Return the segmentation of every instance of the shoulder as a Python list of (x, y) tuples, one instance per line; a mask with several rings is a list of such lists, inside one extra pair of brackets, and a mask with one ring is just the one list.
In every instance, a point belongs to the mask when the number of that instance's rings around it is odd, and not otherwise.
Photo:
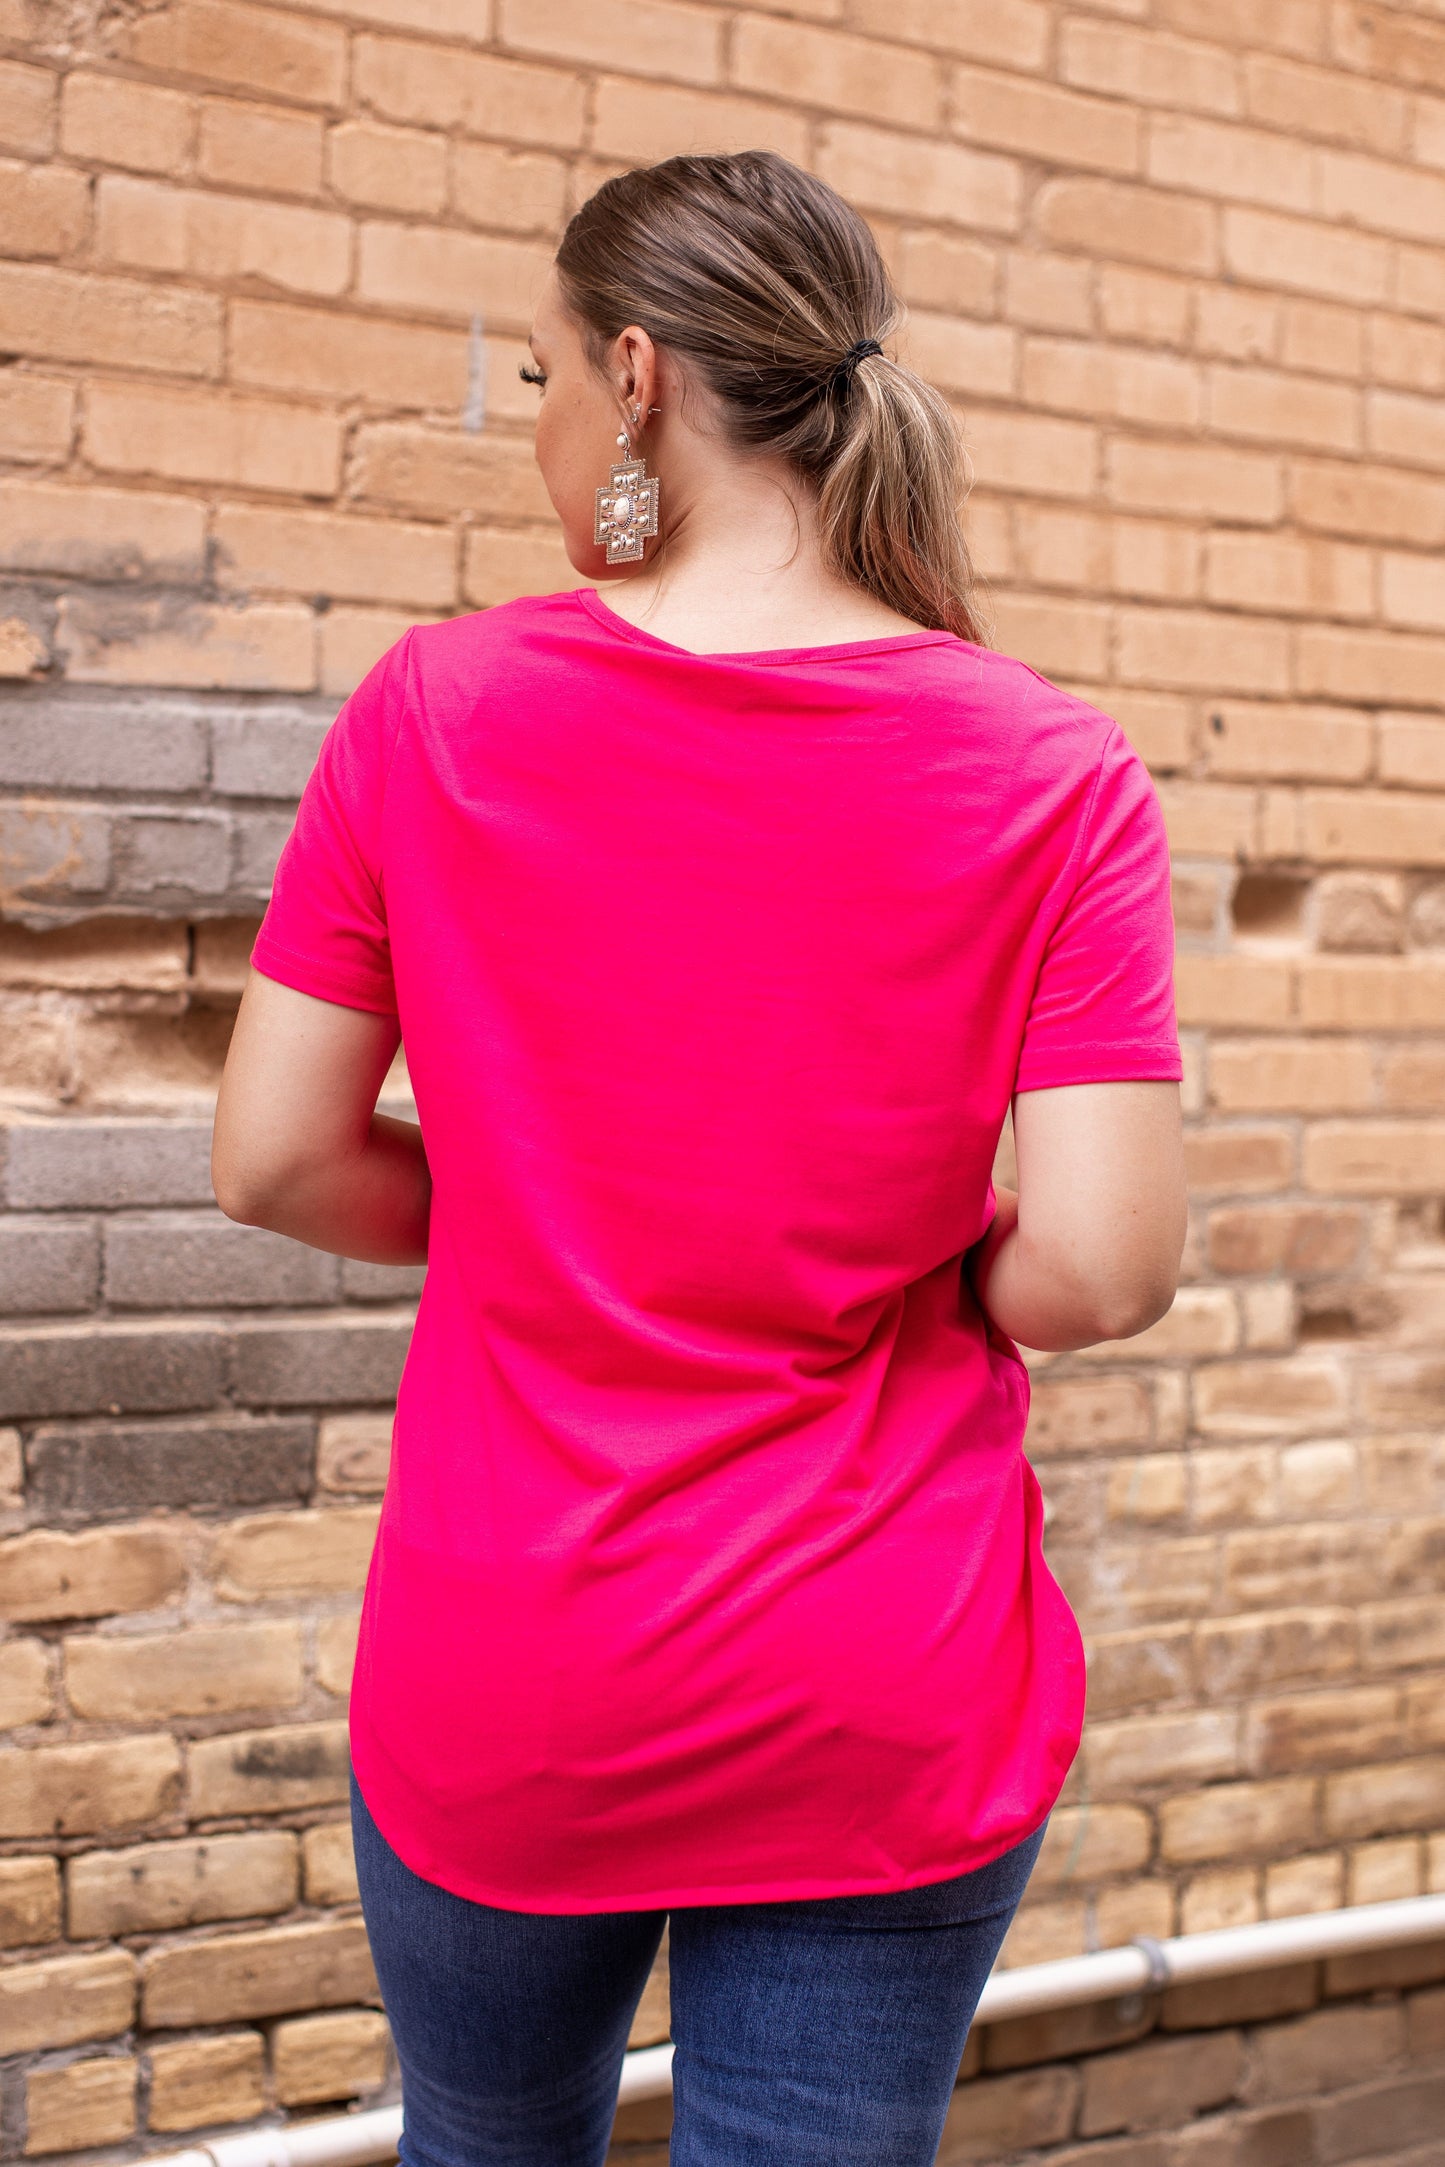
[(576, 612), (571, 589), (555, 593), (521, 597), (434, 622), (413, 626), (400, 644), (410, 643), (414, 666), (423, 671), (500, 653), (562, 628)]
[(981, 726), (1007, 743), (1025, 767), (1073, 770), (1092, 779), (1104, 759), (1133, 752), (1119, 723), (1088, 700), (1061, 687), (1031, 665), (1010, 654), (957, 639), (946, 639), (914, 651), (924, 687), (941, 699), (957, 703), (975, 727)]

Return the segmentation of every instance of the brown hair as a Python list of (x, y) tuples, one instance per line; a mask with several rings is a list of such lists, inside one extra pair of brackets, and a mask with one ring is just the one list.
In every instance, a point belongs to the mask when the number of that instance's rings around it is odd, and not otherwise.
[(953, 414), (942, 396), (906, 365), (878, 353), (851, 357), (851, 348), (892, 334), (903, 314), (874, 237), (863, 218), (829, 186), (776, 153), (757, 150), (727, 155), (679, 156), (609, 178), (571, 218), (556, 255), (561, 294), (598, 366), (611, 342), (631, 322), (690, 365), (721, 401), (731, 442), (783, 456), (816, 489), (824, 561), (907, 618), (982, 644), (984, 634), (960, 512), (965, 486), (963, 451)]

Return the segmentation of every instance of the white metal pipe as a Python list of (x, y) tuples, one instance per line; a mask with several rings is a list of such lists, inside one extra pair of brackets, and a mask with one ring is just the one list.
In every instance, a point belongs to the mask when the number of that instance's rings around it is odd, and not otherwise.
[[(1155, 1940), (1143, 1935), (1125, 1946), (991, 1974), (980, 1999), (973, 2022), (984, 2024), (1167, 1986), (1354, 1952), (1400, 1946), (1445, 1937), (1445, 1893), (1352, 1907)], [(399, 2105), (310, 2121), (255, 2128), (137, 2163), (135, 2167), (370, 2167), (396, 2158), (403, 2113)], [(670, 2093), (673, 2046), (669, 2043), (630, 2052), (623, 2060), (618, 2105)]]

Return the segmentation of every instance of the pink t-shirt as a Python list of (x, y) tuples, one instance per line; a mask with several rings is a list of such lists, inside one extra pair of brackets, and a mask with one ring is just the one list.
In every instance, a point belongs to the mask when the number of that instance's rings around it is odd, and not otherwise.
[(900, 1890), (984, 1864), (1036, 1828), (1057, 1798), (1081, 1740), (1086, 1668), (1077, 1621), (1041, 1552), (1041, 1491), (1022, 1449), (1030, 1378), (1013, 1342), (983, 1317), (960, 1264), (993, 1215), (992, 1161), (1013, 1091), (1102, 1079), (1180, 1079), (1166, 829), (1150, 775), (1116, 723), (1017, 662), (937, 631), (770, 652), (698, 656), (633, 627), (590, 590), (516, 601), (406, 633), (344, 704), (318, 754), (251, 958), (260, 972), (325, 1001), (398, 1015), (433, 1182), (428, 1269), (396, 1406), (392, 1463), (365, 1598), (349, 1725), (355, 1773), (383, 1835), (417, 1873), (469, 1899), (553, 1914)]

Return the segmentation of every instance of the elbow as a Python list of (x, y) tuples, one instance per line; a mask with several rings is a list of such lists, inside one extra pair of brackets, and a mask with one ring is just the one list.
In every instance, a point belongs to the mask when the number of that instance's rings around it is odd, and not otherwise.
[(1113, 1298), (1105, 1302), (1095, 1320), (1100, 1341), (1127, 1340), (1142, 1334), (1168, 1314), (1177, 1293), (1177, 1275), (1153, 1280), (1139, 1287), (1118, 1289)]

